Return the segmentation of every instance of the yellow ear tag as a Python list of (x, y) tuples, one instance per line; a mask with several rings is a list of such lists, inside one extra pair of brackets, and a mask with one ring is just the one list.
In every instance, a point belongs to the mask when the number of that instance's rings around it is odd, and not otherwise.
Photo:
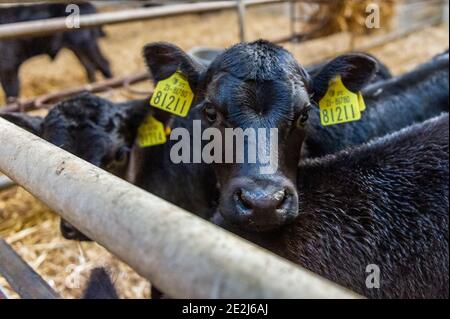
[(358, 93), (359, 108), (361, 112), (366, 110), (366, 106), (363, 96), (361, 92)]
[(353, 93), (344, 86), (341, 76), (339, 76), (331, 81), (327, 92), (323, 98), (319, 101), (321, 124), (325, 126), (360, 120), (361, 116), (360, 105), (358, 94)]
[(184, 118), (188, 113), (192, 103), (194, 95), (186, 78), (181, 72), (177, 71), (166, 79), (158, 82), (151, 99), (150, 104), (155, 107), (176, 115)]
[(165, 129), (163, 124), (152, 116), (148, 116), (141, 125), (138, 130), (138, 143), (139, 147), (143, 148), (163, 144), (166, 142), (166, 134)]

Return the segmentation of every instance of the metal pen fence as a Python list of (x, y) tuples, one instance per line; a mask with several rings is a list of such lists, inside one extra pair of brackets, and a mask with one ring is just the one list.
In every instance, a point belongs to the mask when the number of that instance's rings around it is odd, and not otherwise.
[[(0, 118), (0, 143), (1, 147), (0, 170), (46, 204), (56, 212), (129, 265), (140, 274), (173, 298), (357, 298), (355, 294), (232, 234), (204, 220), (126, 182), (27, 132)], [(8, 247), (3, 245), (0, 249), (0, 273), (8, 279), (18, 269), (9, 263), (11, 253)]]
[[(161, 199), (107, 173), (5, 121), (0, 118), (0, 172), (4, 172), (9, 178), (0, 175), (0, 190), (13, 185), (14, 180), (90, 237), (98, 242), (172, 297), (187, 298), (355, 298), (359, 296), (306, 270), (241, 239)], [(188, 13), (208, 12), (227, 9), (238, 9), (240, 25), (240, 38), (245, 40), (245, 7), (288, 2), (280, 0), (243, 0), (239, 1), (220, 1), (136, 9), (83, 16), (79, 24), (83, 28), (171, 16)], [(5, 242), (0, 240), (0, 275), (6, 278), (23, 298), (59, 298), (57, 294), (28, 266), (11, 249)], [(147, 72), (120, 79), (116, 79), (50, 94), (21, 103), (24, 110), (44, 106), (85, 90), (97, 92), (113, 87), (119, 87), (148, 79)], [(36, 36), (67, 30), (64, 19), (58, 18), (41, 21), (24, 22), (0, 26), (0, 40), (26, 36)], [(433, 15), (423, 21), (379, 38), (373, 45), (389, 41), (421, 27), (442, 21)], [(10, 105), (1, 111), (18, 111), (18, 106)], [(8, 297), (0, 291), (0, 299)], [(293, 34), (282, 41), (293, 39)]]

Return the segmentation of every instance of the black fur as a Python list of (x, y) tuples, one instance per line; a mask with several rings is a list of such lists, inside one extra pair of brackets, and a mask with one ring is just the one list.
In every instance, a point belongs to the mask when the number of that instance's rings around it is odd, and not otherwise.
[[(148, 99), (132, 101), (123, 103), (113, 103), (107, 100), (88, 93), (84, 93), (59, 103), (51, 109), (45, 118), (35, 117), (19, 113), (0, 113), (0, 116), (30, 131), (55, 145), (64, 149), (69, 152), (120, 177), (125, 178), (131, 150), (136, 138), (138, 127), (147, 114), (151, 111), (148, 105)], [(67, 222), (62, 220), (60, 225), (62, 233), (66, 239), (89, 240), (88, 238), (76, 230)]]
[(42, 129), (43, 118), (38, 116), (34, 117), (35, 116), (25, 116), (21, 113), (16, 113), (0, 112), (0, 117), (1, 117), (25, 129), (31, 133), (32, 133), (39, 136), (41, 135)]
[[(102, 168), (111, 170), (111, 166), (123, 150), (122, 147), (129, 151), (137, 135), (137, 129), (145, 115), (149, 112), (146, 100), (140, 100), (123, 103), (113, 103), (107, 100), (88, 93), (84, 93), (61, 102), (51, 109), (43, 122), (41, 136), (48, 141)], [(116, 175), (120, 174), (113, 171)]]
[[(30, 58), (38, 55), (45, 54), (54, 59), (62, 48), (70, 49), (77, 57), (86, 70), (88, 78), (91, 82), (95, 81), (95, 71), (98, 70), (106, 77), (110, 78), (112, 75), (108, 61), (103, 55), (97, 43), (97, 38), (105, 36), (101, 28), (93, 28), (59, 33), (47, 36), (31, 37), (16, 39), (0, 40), (0, 79), (7, 98), (15, 98), (19, 96), (20, 86), (18, 75), (21, 64)], [(0, 24), (20, 22), (61, 17), (67, 16), (65, 4), (38, 4), (27, 6), (15, 6), (7, 8), (0, 8)], [(96, 12), (95, 7), (88, 3), (79, 3), (80, 14), (91, 14)]]
[[(168, 123), (171, 117), (168, 113), (151, 108), (148, 104), (149, 99), (131, 101), (124, 103), (115, 103), (88, 93), (84, 93), (59, 103), (53, 107), (45, 118), (35, 117), (19, 113), (0, 113), (0, 117), (3, 117), (83, 159), (112, 173), (187, 210), (194, 212), (203, 217), (209, 217), (217, 205), (217, 191), (213, 168), (202, 164), (182, 164), (178, 165), (171, 162), (169, 155), (170, 149), (174, 142), (169, 141), (164, 145), (143, 149), (137, 147), (132, 151), (136, 139), (137, 129), (146, 115), (151, 114), (164, 123)], [(63, 219), (60, 226), (63, 236), (68, 239), (85, 240), (90, 240)], [(194, 112), (188, 119), (177, 118), (172, 127), (185, 127), (192, 132), (192, 119), (201, 117)]]
[[(384, 81), (392, 78), (392, 74), (388, 67), (382, 62), (374, 56), (367, 53), (356, 53), (359, 54), (365, 55), (376, 61), (378, 70), (372, 80), (372, 83), (375, 83)], [(317, 63), (319, 64), (310, 65), (306, 67), (307, 72), (313, 77), (320, 73), (321, 71), (330, 61), (325, 61), (327, 62)]]
[[(241, 43), (226, 50), (215, 59), (206, 71), (191, 61), (181, 49), (166, 43), (149, 44), (143, 52), (155, 79), (163, 79), (175, 70), (186, 71), (189, 78), (195, 79), (194, 87), (196, 110), (213, 112), (217, 114), (214, 121), (208, 125), (222, 130), (226, 127), (239, 128), (277, 128), (279, 151), (278, 157), (279, 171), (271, 177), (263, 176), (257, 172), (259, 164), (214, 164), (221, 195), (219, 209), (226, 217), (244, 226), (264, 231), (290, 221), (297, 211), (295, 206), (275, 212), (267, 210), (266, 216), (258, 212), (260, 221), (255, 222), (257, 217), (247, 211), (243, 212), (242, 205), (236, 205), (236, 194), (240, 194), (242, 180), (246, 179), (248, 184), (258, 185), (257, 193), (265, 193), (264, 187), (278, 188), (280, 179), (294, 184), (298, 170), (297, 166), (303, 144), (303, 156), (312, 157), (336, 152), (347, 146), (363, 143), (371, 139), (397, 130), (416, 122), (424, 120), (448, 110), (448, 55), (432, 61), (401, 77), (368, 86), (379, 72), (380, 64), (376, 59), (364, 54), (356, 53), (339, 56), (326, 64), (311, 76), (300, 66), (289, 52), (267, 41), (260, 40), (250, 43)], [(311, 107), (309, 122), (298, 124), (312, 104), (317, 103), (326, 92), (329, 82), (338, 75), (342, 76), (344, 84), (355, 93), (365, 88), (367, 108), (360, 121), (328, 127), (321, 126), (317, 107)], [(386, 89), (387, 94), (376, 95), (372, 93), (377, 85)], [(284, 192), (293, 198), (295, 204), (296, 191), (288, 189)], [(408, 81), (408, 89), (397, 84)], [(415, 82), (411, 83), (409, 78), (413, 78)], [(405, 108), (411, 110), (405, 114)]]
[(82, 299), (119, 299), (115, 288), (113, 283), (110, 278), (109, 274), (107, 272), (104, 268), (96, 268), (91, 271), (90, 277), (83, 293)]
[(352, 92), (357, 92), (363, 89), (367, 85), (373, 82), (379, 70), (379, 65), (375, 59), (367, 55), (359, 53), (353, 53), (340, 56), (332, 60), (321, 68), (321, 69), (312, 76), (312, 86), (311, 93), (313, 93), (313, 98), (317, 103), (326, 94), (330, 81), (334, 79), (337, 75), (340, 75), (345, 86)]
[[(309, 101), (308, 95), (315, 87), (314, 82), (286, 51), (267, 42), (260, 41), (253, 44), (251, 49), (244, 50), (230, 49), (223, 54), (233, 54), (234, 59), (221, 57), (212, 64), (219, 71), (215, 72), (213, 66), (206, 72), (200, 67), (194, 64), (189, 66), (190, 60), (184, 57), (182, 51), (172, 45), (156, 44), (146, 47), (146, 58), (154, 77), (161, 79), (166, 77), (156, 72), (169, 73), (180, 68), (186, 72), (189, 78), (197, 79), (193, 88), (196, 94), (196, 108), (192, 109), (188, 119), (177, 118), (172, 128), (187, 127), (192, 133), (192, 119), (203, 119), (202, 111), (206, 103), (212, 103), (205, 98), (215, 98), (214, 105), (224, 115), (225, 119), (236, 127), (244, 127), (257, 116), (266, 119), (262, 123), (269, 127), (276, 124), (286, 135), (282, 137), (290, 141), (289, 134), (296, 134), (293, 141), (286, 142), (281, 155), (286, 154), (293, 157), (289, 160), (289, 170), (292, 174), (292, 179), (297, 181), (297, 175), (302, 174), (297, 166), (299, 154), (291, 150), (300, 150), (305, 130), (300, 127), (293, 128)], [(171, 143), (146, 149), (135, 149), (131, 163), (131, 170), (136, 173), (128, 180), (173, 202), (204, 217), (208, 216), (207, 212), (215, 205), (216, 195), (215, 180), (211, 165), (194, 164), (176, 165), (171, 162), (168, 156)], [(243, 81), (249, 89), (241, 94), (250, 98), (255, 91), (257, 98), (272, 90), (280, 89), (289, 95), (278, 99), (273, 99), (274, 105), (264, 104), (253, 101), (242, 105), (252, 117), (247, 117), (232, 104), (229, 109), (227, 103), (217, 103), (231, 98), (224, 89), (219, 90), (220, 94), (210, 94), (209, 90), (217, 89), (218, 80), (230, 79), (230, 82), (223, 83), (223, 87), (232, 86), (235, 81)], [(358, 70), (353, 67), (340, 68), (347, 71), (346, 80), (348, 85), (363, 87), (368, 83), (376, 69), (376, 63), (368, 62), (372, 67)], [(274, 61), (286, 61), (288, 66), (283, 75), (283, 65), (274, 64), (256, 72), (240, 68), (234, 61), (245, 61), (245, 54), (258, 58), (253, 61), (258, 67), (263, 61), (270, 64)], [(107, 124), (95, 125), (87, 124), (87, 126), (99, 131), (91, 137), (96, 139), (105, 132), (109, 132)], [(86, 126), (84, 122), (91, 123), (90, 116), (83, 118), (74, 116), (74, 125)], [(346, 58), (347, 62), (358, 64), (365, 57), (352, 55)], [(353, 77), (348, 70), (355, 72), (369, 72), (366, 80), (359, 74)], [(156, 61), (168, 61), (169, 65), (163, 68), (154, 65)], [(107, 117), (115, 113), (101, 107)], [(163, 46), (163, 58), (159, 57), (159, 45)], [(109, 123), (100, 116), (94, 122)], [(299, 191), (299, 205), (303, 205), (301, 189)], [(120, 118), (118, 123), (127, 123), (126, 118)], [(263, 86), (257, 79), (266, 79)], [(298, 90), (289, 89), (289, 82)], [(224, 170), (225, 174), (231, 175), (232, 170)], [(278, 120), (274, 122), (270, 115), (274, 115)], [(244, 81), (238, 76), (249, 76)], [(91, 103), (89, 98), (82, 106)], [(279, 57), (275, 52), (281, 50)], [(79, 104), (74, 99), (73, 104)], [(109, 101), (104, 105), (111, 105)], [(95, 97), (92, 102), (96, 104)], [(286, 171), (286, 167), (281, 168)]]
[[(245, 233), (232, 227), (218, 215), (214, 219), (215, 223), (236, 232), (240, 235), (259, 244), (288, 259), (359, 293), (372, 298), (448, 298), (449, 289), (448, 226), (449, 199), (448, 195), (449, 179), (449, 124), (448, 113), (441, 116), (407, 128), (364, 145), (348, 149), (339, 153), (316, 159), (305, 160), (300, 163), (297, 183), (299, 195), (299, 216), (292, 224), (270, 234)], [(379, 265), (381, 272), (380, 289), (368, 289), (365, 284), (367, 275), (366, 266), (370, 264)]]
[[(218, 191), (216, 185), (216, 181), (213, 166), (202, 163), (182, 163), (176, 164), (171, 161), (170, 156), (171, 147), (177, 142), (168, 140), (165, 144), (142, 149), (135, 146), (132, 153), (129, 181), (138, 186), (185, 209), (207, 219), (217, 207), (218, 199)], [(193, 130), (192, 120), (201, 118), (197, 110), (192, 110), (187, 118), (174, 118), (173, 129), (182, 127), (187, 129), (191, 134)]]
[(211, 64), (208, 69), (207, 75), (205, 81), (207, 85), (214, 75), (221, 72), (229, 73), (238, 78), (247, 81), (254, 81), (258, 82), (280, 80), (293, 76), (306, 76), (306, 71), (301, 68), (290, 53), (281, 47), (265, 40), (260, 40), (250, 43), (240, 43), (229, 48), (219, 55)]
[[(169, 43), (161, 42), (157, 42), (145, 46), (143, 50), (144, 57), (148, 67), (152, 74), (155, 82), (162, 80), (170, 76), (177, 71), (181, 71), (188, 79), (190, 86), (195, 90), (200, 80), (199, 77), (200, 73), (204, 70), (204, 67), (189, 56), (185, 54), (183, 50)], [(150, 59), (146, 58), (148, 57), (153, 57)]]
[[(284, 130), (293, 125), (298, 109), (290, 104), (303, 98), (300, 93), (294, 92), (284, 83), (294, 79), (299, 85), (300, 92), (311, 83), (311, 79), (286, 51), (265, 41), (259, 41), (245, 50), (246, 43), (236, 46), (226, 51), (225, 56), (217, 59), (207, 73), (201, 73), (202, 67), (195, 64), (190, 66), (190, 59), (185, 58), (181, 50), (169, 44), (153, 44), (146, 47), (145, 52), (147, 62), (155, 78), (164, 78), (160, 70), (167, 72), (179, 69), (192, 73), (191, 77), (202, 79), (197, 84), (197, 105), (202, 105), (208, 86), (215, 73), (224, 74), (230, 73), (234, 77), (250, 77), (250, 90), (258, 90), (259, 82), (253, 79), (262, 78), (268, 79), (259, 94), (263, 96), (270, 91), (276, 93), (277, 88), (289, 94), (298, 95), (265, 100), (274, 102), (263, 104), (253, 101), (244, 105), (257, 112), (262, 110), (267, 121), (258, 121), (269, 127), (276, 126)], [(146, 100), (134, 102), (139, 108), (130, 107), (129, 110), (139, 110), (134, 118), (116, 110), (116, 105), (106, 100), (88, 95), (74, 98), (62, 103), (51, 112), (46, 119), (46, 132), (43, 137), (81, 157), (120, 176), (125, 177), (124, 169), (126, 165), (118, 172), (110, 165), (118, 154), (126, 152), (133, 144), (137, 128), (148, 107)], [(212, 166), (203, 164), (173, 164), (169, 158), (170, 148), (174, 143), (170, 141), (164, 145), (145, 149), (134, 148), (133, 155), (127, 179), (135, 184), (203, 217), (207, 217), (217, 204), (218, 194)], [(337, 134), (318, 134), (328, 131), (321, 127), (317, 128), (322, 132), (315, 134), (308, 130), (307, 141), (312, 135), (327, 147), (351, 144), (361, 135), (361, 143), (371, 138), (370, 134), (363, 135), (357, 128), (349, 131), (336, 126)], [(276, 64), (254, 73), (240, 69), (237, 61), (245, 61), (245, 55), (258, 58), (252, 62), (257, 66), (264, 62), (272, 61), (284, 61), (289, 66), (283, 76), (283, 64)], [(232, 106), (227, 110), (223, 110), (229, 121), (236, 127), (245, 127), (249, 121), (248, 116)], [(203, 119), (202, 107), (192, 109), (188, 119), (176, 118), (172, 128), (185, 127), (192, 133), (192, 119)], [(289, 175), (295, 180), (297, 172), (297, 153), (287, 150), (300, 149), (302, 137), (298, 136), (299, 143), (287, 143), (285, 152), (296, 158), (289, 160)], [(390, 117), (385, 121), (374, 121), (374, 127), (380, 127), (375, 132), (382, 135), (384, 130), (395, 130), (386, 123), (395, 122), (395, 118)], [(342, 60), (350, 64), (365, 58), (361, 55), (352, 55), (344, 59), (338, 58), (339, 65), (343, 65)], [(418, 113), (424, 113), (423, 118), (430, 117), (437, 109), (432, 107), (422, 109)], [(169, 121), (170, 114), (158, 111), (155, 115), (165, 122)], [(400, 127), (416, 120), (407, 118)], [(158, 63), (169, 61), (169, 66), (161, 67)], [(232, 176), (232, 170), (225, 169), (225, 175)], [(411, 99), (415, 95), (413, 90), (407, 97)], [(393, 80), (389, 82), (393, 87), (397, 81)], [(359, 80), (354, 82), (362, 85), (364, 81)], [(226, 205), (228, 201), (224, 198), (221, 203)], [(401, 97), (398, 104), (403, 106)], [(164, 58), (158, 57), (162, 51)], [(227, 53), (235, 59), (227, 58)], [(275, 53), (281, 50), (280, 57)], [(337, 73), (328, 70), (327, 74)], [(90, 143), (81, 143), (88, 139)], [(368, 72), (366, 67), (362, 73)], [(400, 113), (400, 107), (395, 110)], [(367, 114), (373, 114), (368, 109)], [(183, 185), (178, 188), (173, 185)], [(346, 78), (351, 79), (350, 73)], [(314, 129), (314, 115), (312, 119)], [(128, 164), (127, 160), (121, 164)], [(279, 75), (281, 80), (276, 81)], [(221, 94), (227, 91), (222, 89)], [(424, 69), (429, 69), (425, 64)]]

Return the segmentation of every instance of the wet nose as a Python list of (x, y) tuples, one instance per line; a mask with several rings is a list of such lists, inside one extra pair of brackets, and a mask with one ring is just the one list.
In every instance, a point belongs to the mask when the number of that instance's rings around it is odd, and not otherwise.
[(61, 219), (60, 224), (60, 230), (64, 238), (69, 240), (82, 241), (91, 241), (91, 239), (90, 239), (79, 231), (73, 226), (68, 222), (63, 219)]
[(283, 207), (287, 202), (289, 198), (289, 193), (286, 188), (280, 189), (261, 189), (263, 188), (249, 189), (241, 188), (235, 192), (235, 200), (237, 204), (242, 206), (247, 209), (265, 211), (272, 211), (283, 208)]
[(292, 221), (298, 214), (298, 196), (296, 190), (290, 182), (283, 180), (275, 182), (271, 181), (257, 182), (243, 180), (234, 184), (231, 192), (232, 196), (230, 208), (231, 211), (225, 214), (233, 223), (242, 228), (258, 231), (266, 231), (278, 228)]

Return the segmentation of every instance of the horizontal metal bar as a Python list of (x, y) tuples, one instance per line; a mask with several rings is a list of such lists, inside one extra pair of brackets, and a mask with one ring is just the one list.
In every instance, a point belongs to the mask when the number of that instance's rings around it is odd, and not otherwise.
[(8, 6), (25, 5), (29, 5), (43, 3), (76, 3), (85, 2), (87, 1), (81, 0), (45, 0), (47, 1), (39, 0), (24, 0), (20, 1), (0, 0), (0, 7), (3, 6)]
[(356, 298), (355, 294), (232, 234), (120, 179), (50, 144), (0, 118), (0, 170), (41, 200), (88, 236), (101, 244), (170, 296), (176, 298)]
[(15, 183), (7, 177), (3, 175), (1, 175), (0, 178), (0, 191), (2, 191), (12, 187), (15, 186)]
[(6, 293), (0, 285), (0, 300), (9, 299)]
[(441, 17), (433, 17), (428, 20), (410, 24), (408, 27), (400, 28), (394, 31), (381, 36), (375, 36), (371, 39), (370, 43), (366, 45), (359, 46), (354, 50), (363, 52), (383, 45), (387, 43), (394, 41), (407, 36), (417, 31), (423, 30), (424, 28), (432, 26), (437, 25), (442, 22)]
[[(80, 28), (90, 28), (108, 24), (113, 24), (151, 19), (178, 15), (182, 14), (208, 12), (229, 9), (236, 9), (236, 1), (216, 1), (214, 2), (205, 2), (185, 4), (177, 4), (158, 7), (142, 8), (103, 13), (84, 15), (80, 16)], [(0, 25), (0, 39), (8, 39), (22, 37), (37, 36), (41, 36), (63, 31), (75, 31), (79, 29), (68, 29), (66, 22), (66, 17), (56, 18), (41, 20), (22, 22)], [(282, 3), (287, 0), (245, 0), (245, 5), (248, 7), (260, 5)]]
[[(119, 78), (109, 79), (72, 88), (50, 93), (37, 97), (0, 107), (0, 112), (16, 112), (22, 109), (27, 111), (47, 106), (48, 107), (61, 100), (80, 93), (83, 92), (100, 93), (114, 88), (125, 87), (130, 90), (129, 85), (137, 83), (150, 79), (150, 75), (147, 71)], [(149, 90), (148, 95), (149, 96), (153, 93)]]
[(56, 299), (60, 298), (58, 294), (13, 250), (3, 239), (0, 239), (0, 275), (4, 277), (14, 291), (18, 293), (21, 298), (28, 299)]

